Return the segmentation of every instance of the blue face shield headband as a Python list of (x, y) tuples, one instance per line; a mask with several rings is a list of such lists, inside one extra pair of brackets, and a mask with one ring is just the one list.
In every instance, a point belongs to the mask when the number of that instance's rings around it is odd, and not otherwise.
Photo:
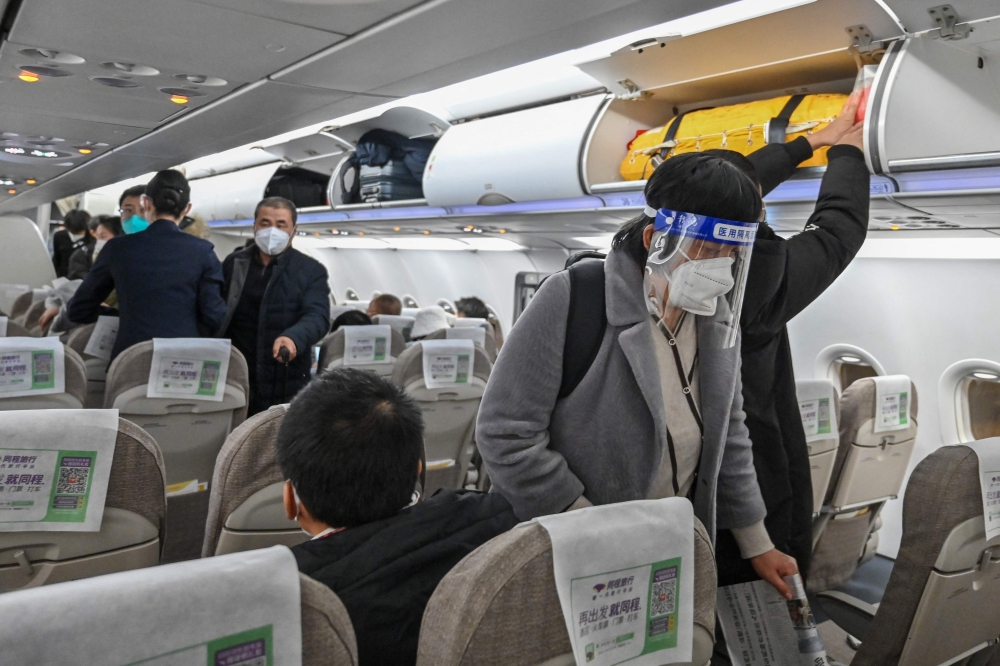
[(758, 224), (730, 220), (677, 211), (664, 208), (655, 212), (654, 232), (665, 232), (671, 235), (729, 245), (752, 246), (758, 229)]

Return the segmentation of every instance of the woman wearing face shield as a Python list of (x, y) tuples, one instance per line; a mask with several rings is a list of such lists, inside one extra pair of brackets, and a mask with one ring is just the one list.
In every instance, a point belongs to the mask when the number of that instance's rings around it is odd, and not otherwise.
[(754, 469), (741, 396), (739, 314), (757, 223), (764, 212), (758, 187), (742, 170), (718, 157), (694, 153), (673, 158), (660, 165), (645, 185), (646, 210), (619, 230), (603, 268), (605, 326), (599, 347), (578, 383), (567, 388), (564, 381), (564, 349), (577, 332), (569, 326), (574, 269), (555, 274), (545, 281), (511, 332), (490, 378), (479, 414), (476, 439), (494, 487), (509, 500), (521, 520), (596, 504), (676, 496), (690, 497), (696, 514), (714, 540), (716, 530), (730, 530), (756, 571), (787, 597), (790, 593), (781, 577), (798, 571), (793, 559), (775, 550), (762, 523), (766, 513)]

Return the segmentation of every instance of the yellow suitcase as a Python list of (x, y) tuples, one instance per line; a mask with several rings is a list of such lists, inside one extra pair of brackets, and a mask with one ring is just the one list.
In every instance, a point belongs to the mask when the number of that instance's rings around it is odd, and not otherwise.
[[(786, 96), (736, 105), (687, 112), (679, 115), (662, 127), (652, 129), (640, 135), (629, 144), (628, 152), (620, 167), (620, 173), (627, 180), (642, 180), (648, 178), (657, 165), (674, 155), (724, 147), (746, 155), (773, 141), (789, 142), (800, 136), (804, 136), (824, 127), (837, 117), (849, 96), (841, 94), (814, 94)], [(827, 164), (826, 148), (821, 148), (808, 160), (802, 163), (801, 167), (822, 166)]]

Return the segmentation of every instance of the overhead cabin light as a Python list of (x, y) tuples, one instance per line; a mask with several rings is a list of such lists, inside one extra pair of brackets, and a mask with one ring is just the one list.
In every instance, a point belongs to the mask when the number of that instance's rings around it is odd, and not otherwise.
[(187, 104), (189, 101), (188, 97), (180, 95), (173, 95), (170, 97), (170, 101), (176, 104), (181, 104), (179, 105)]
[(26, 184), (30, 185), (34, 185), (38, 182), (34, 179), (27, 179), (26, 182)]
[(16, 190), (14, 189), (9, 189), (8, 192), (10, 194), (16, 194)]
[(74, 76), (72, 72), (67, 71), (60, 69), (58, 65), (43, 66), (35, 65), (22, 65), (18, 67), (22, 72), (21, 80), (25, 80), (22, 75), (27, 74), (36, 77), (51, 77), (56, 78), (69, 77)]
[(87, 155), (92, 153), (92, 149), (88, 148), (79, 148), (78, 151), (80, 154)]
[(1000, 375), (991, 372), (981, 371), (976, 371), (978, 372), (973, 372), (973, 376), (978, 379), (987, 380), (992, 380), (994, 381), (1000, 379)]
[(854, 364), (862, 362), (859, 357), (845, 355), (840, 357), (840, 359), (842, 362)]
[(610, 248), (613, 237), (613, 234), (605, 234), (607, 235), (594, 236), (574, 237), (573, 240), (586, 245), (596, 248)]
[(524, 250), (525, 247), (512, 241), (505, 239), (486, 237), (472, 237), (461, 240), (472, 248), (470, 249), (481, 251), (517, 251)]
[(18, 147), (5, 147), (4, 152), (14, 155), (20, 155), (26, 153), (25, 149)]
[(22, 81), (30, 83), (38, 82), (40, 79), (40, 77), (34, 74), (27, 72), (23, 72), (17, 77)]
[[(0, 179), (0, 186), (12, 186), (15, 184), (13, 180), (7, 179)], [(32, 182), (28, 180), (29, 184)]]

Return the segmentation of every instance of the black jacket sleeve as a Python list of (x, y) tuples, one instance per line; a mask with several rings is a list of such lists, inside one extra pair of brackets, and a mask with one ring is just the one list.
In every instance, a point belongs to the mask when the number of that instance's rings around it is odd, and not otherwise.
[(813, 152), (811, 145), (805, 137), (801, 137), (787, 144), (770, 144), (748, 155), (749, 160), (754, 166), (762, 191), (764, 197), (792, 175), (799, 164), (812, 156)]
[(93, 250), (93, 245), (86, 245), (78, 249), (70, 256), (68, 272), (66, 277), (70, 280), (80, 279), (84, 279), (88, 273), (91, 267), (90, 254)]
[(298, 354), (308, 353), (311, 346), (319, 342), (327, 333), (330, 327), (330, 289), (327, 269), (316, 261), (307, 275), (302, 277), (300, 285), (302, 308), (302, 318), (280, 334), (289, 338), (296, 344)]
[(785, 241), (763, 224), (753, 248), (741, 319), (744, 335), (750, 337), (774, 335), (791, 319), (814, 300), (840, 275), (857, 253), (864, 241), (867, 233), (870, 199), (870, 176), (861, 151), (851, 146), (833, 146), (829, 152), (829, 165), (823, 178), (816, 207), (802, 232)]

